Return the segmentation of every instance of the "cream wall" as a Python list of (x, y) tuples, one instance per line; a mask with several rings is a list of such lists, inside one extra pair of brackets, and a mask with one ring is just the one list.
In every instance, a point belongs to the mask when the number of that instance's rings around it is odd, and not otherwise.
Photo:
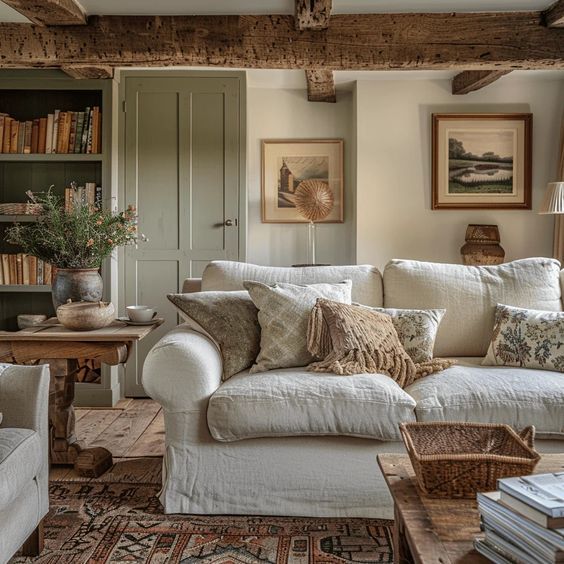
[(357, 82), (355, 96), (357, 200), (356, 259), (358, 263), (371, 263), (382, 268), (391, 258), (408, 258), (446, 262), (460, 262), (459, 250), (464, 241), (464, 232), (468, 223), (498, 224), (507, 260), (529, 256), (550, 255), (552, 247), (553, 219), (530, 211), (477, 210), (469, 211), (431, 211), (431, 114), (435, 112), (533, 112), (533, 209), (538, 210), (547, 182), (555, 179), (561, 115), (564, 108), (564, 80), (536, 79), (528, 78), (512, 79), (511, 75), (482, 90), (465, 96), (451, 96), (449, 80), (382, 80)]
[(345, 200), (345, 222), (341, 224), (322, 224), (317, 227), (317, 262), (325, 262), (333, 264), (349, 264), (354, 262), (355, 253), (354, 246), (354, 190), (351, 167), (353, 152), (353, 126), (352, 111), (353, 97), (351, 92), (340, 93), (337, 104), (308, 102), (305, 89), (249, 88), (247, 92), (247, 153), (248, 175), (248, 207), (247, 262), (259, 264), (282, 266), (307, 262), (307, 226), (303, 224), (265, 224), (261, 222), (261, 140), (277, 138), (344, 138)]

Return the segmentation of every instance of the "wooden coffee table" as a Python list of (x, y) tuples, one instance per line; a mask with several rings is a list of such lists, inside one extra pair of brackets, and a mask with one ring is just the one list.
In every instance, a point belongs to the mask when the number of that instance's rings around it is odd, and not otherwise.
[[(482, 536), (479, 526), (479, 518), (476, 501), (468, 499), (435, 499), (424, 496), (419, 490), (414, 479), (414, 473), (408, 455), (387, 454), (378, 456), (378, 462), (389, 488), (394, 501), (394, 564), (406, 564), (410, 563), (423, 564), (488, 564), (488, 560), (475, 551), (473, 544), (474, 539)], [(543, 456), (536, 468), (535, 473), (555, 472), (564, 470), (564, 454), (548, 454)]]
[(112, 456), (109, 451), (100, 447), (89, 449), (78, 440), (75, 433), (75, 417), (73, 404), (75, 387), (75, 376), (78, 370), (78, 359), (96, 359), (108, 365), (118, 365), (126, 362), (131, 352), (133, 343), (142, 339), (161, 324), (162, 320), (148, 326), (131, 326), (119, 321), (115, 321), (107, 327), (92, 331), (72, 331), (59, 324), (56, 318), (51, 318), (42, 324), (15, 332), (0, 331), (0, 362), (10, 362), (18, 364), (49, 364), (51, 377), (49, 408), (50, 428), (50, 460), (52, 464), (74, 464), (79, 474), (96, 477), (112, 465)]

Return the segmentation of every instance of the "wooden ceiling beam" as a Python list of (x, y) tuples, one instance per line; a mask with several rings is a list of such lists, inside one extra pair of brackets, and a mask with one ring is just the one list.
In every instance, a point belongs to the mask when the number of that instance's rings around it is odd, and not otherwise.
[(335, 84), (333, 75), (333, 71), (327, 70), (306, 70), (307, 90), (308, 100), (312, 102), (323, 102), (336, 103), (336, 95)]
[(61, 70), (74, 79), (113, 79), (114, 70), (111, 66), (90, 65), (67, 65), (61, 67)]
[(318, 30), (327, 29), (331, 13), (332, 5), (332, 0), (295, 0), (295, 25), (297, 30)]
[(429, 70), (450, 69), (471, 70), (564, 69), (564, 29), (543, 27), (540, 12), (509, 13), (421, 14), (372, 14), (332, 16), (329, 28), (322, 33), (315, 31), (296, 31), (293, 16), (91, 16), (87, 26), (47, 27), (9, 23), (0, 24), (0, 68), (48, 68), (77, 65), (108, 66), (112, 67), (194, 65), (242, 68), (353, 70), (425, 69)]
[(465, 71), (455, 76), (452, 82), (452, 95), (463, 95), (483, 88), (494, 82), (503, 76), (507, 75), (510, 71), (505, 70), (501, 71)]
[(73, 0), (1, 0), (11, 7), (37, 25), (52, 25), (56, 26), (79, 25), (83, 25), (87, 23), (86, 15), (80, 5)]
[(564, 27), (564, 0), (558, 0), (544, 12), (544, 21), (547, 26), (552, 27)]

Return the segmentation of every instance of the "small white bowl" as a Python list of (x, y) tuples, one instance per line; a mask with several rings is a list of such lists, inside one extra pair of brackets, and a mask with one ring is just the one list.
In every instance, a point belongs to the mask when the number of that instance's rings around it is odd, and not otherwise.
[(126, 311), (130, 320), (136, 322), (147, 322), (154, 318), (157, 313), (155, 309), (148, 306), (140, 305), (136, 305), (134, 306), (127, 306)]

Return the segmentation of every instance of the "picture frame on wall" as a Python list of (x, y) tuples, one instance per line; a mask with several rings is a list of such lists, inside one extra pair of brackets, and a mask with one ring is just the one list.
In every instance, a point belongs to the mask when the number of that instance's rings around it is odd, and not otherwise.
[(333, 194), (333, 207), (328, 216), (318, 223), (342, 223), (344, 219), (344, 184), (343, 161), (343, 139), (270, 139), (262, 141), (262, 172), (261, 197), (262, 219), (263, 223), (308, 223), (308, 219), (298, 214), (294, 201), (294, 195), (301, 182), (307, 180), (314, 180), (325, 182)]
[(532, 209), (532, 113), (458, 114), (432, 114), (432, 209)]

